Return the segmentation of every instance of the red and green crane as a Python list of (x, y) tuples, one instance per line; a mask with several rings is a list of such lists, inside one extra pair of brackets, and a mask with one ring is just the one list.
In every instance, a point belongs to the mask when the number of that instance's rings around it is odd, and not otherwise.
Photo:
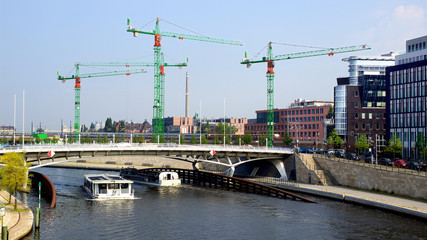
[(198, 35), (192, 35), (186, 34), (161, 31), (159, 26), (160, 18), (156, 18), (156, 25), (154, 30), (149, 31), (145, 31), (139, 30), (130, 26), (130, 21), (128, 18), (127, 21), (128, 28), (127, 32), (132, 32), (135, 38), (139, 33), (144, 34), (150, 35), (154, 35), (154, 92), (153, 115), (153, 133), (157, 136), (164, 134), (164, 121), (165, 99), (165, 78), (164, 67), (165, 65), (162, 57), (161, 56), (161, 37), (168, 37), (177, 38), (181, 40), (186, 39), (191, 40), (208, 42), (222, 44), (243, 46), (241, 42), (237, 41), (228, 40)]
[(274, 126), (274, 64), (275, 61), (285, 60), (326, 55), (331, 56), (335, 54), (342, 53), (351, 52), (372, 49), (367, 45), (361, 45), (344, 47), (323, 49), (321, 50), (310, 51), (294, 53), (274, 56), (272, 49), (272, 42), (268, 43), (267, 57), (257, 60), (248, 59), (245, 54), (245, 59), (242, 60), (241, 64), (246, 64), (248, 68), (254, 63), (258, 63), (267, 62), (267, 73), (266, 71), (267, 83), (267, 137), (268, 145), (273, 146)]
[(142, 69), (132, 69), (117, 71), (101, 72), (82, 74), (80, 74), (80, 66), (83, 66), (79, 63), (76, 63), (75, 66), (76, 72), (75, 70), (75, 75), (65, 76), (59, 75), (59, 71), (57, 72), (58, 76), (58, 80), (62, 80), (63, 84), (67, 80), (75, 79), (75, 84), (74, 88), (75, 90), (75, 108), (74, 127), (75, 141), (77, 140), (80, 133), (80, 100), (81, 78), (87, 78), (100, 77), (109, 76), (126, 75), (142, 73), (147, 73)]

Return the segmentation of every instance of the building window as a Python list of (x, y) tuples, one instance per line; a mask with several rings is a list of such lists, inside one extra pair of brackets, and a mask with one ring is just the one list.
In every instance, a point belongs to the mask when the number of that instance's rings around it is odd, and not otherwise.
[(380, 128), (379, 124), (377, 123), (376, 125), (376, 129), (379, 130)]
[(362, 130), (365, 130), (365, 124), (362, 124)]
[(319, 109), (316, 109), (316, 114), (319, 114)]
[(377, 113), (376, 114), (376, 119), (379, 119), (379, 115), (381, 114)]
[(365, 113), (361, 113), (361, 118), (364, 119), (365, 119)]
[(359, 127), (357, 123), (356, 122), (355, 126), (356, 131)]
[(359, 97), (357, 96), (359, 95), (357, 90), (353, 93), (355, 93), (355, 97)]
[(320, 113), (324, 114), (323, 113), (323, 109), (324, 108), (320, 109)]
[(369, 113), (369, 119), (372, 119), (372, 113)]
[(356, 111), (355, 116), (356, 120), (358, 117), (358, 113)]
[(358, 102), (355, 102), (354, 104), (355, 108), (358, 108)]

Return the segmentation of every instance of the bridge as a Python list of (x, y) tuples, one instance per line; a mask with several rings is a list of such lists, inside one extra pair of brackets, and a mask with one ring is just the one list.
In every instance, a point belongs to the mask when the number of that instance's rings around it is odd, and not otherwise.
[(225, 173), (227, 176), (233, 176), (237, 173), (244, 173), (246, 175), (258, 175), (262, 172), (286, 181), (289, 174), (285, 167), (285, 163), (289, 157), (293, 155), (293, 151), (289, 148), (263, 147), (225, 145), (193, 145), (169, 143), (161, 144), (141, 144), (117, 143), (115, 144), (79, 144), (57, 145), (26, 145), (23, 147), (17, 147), (13, 146), (0, 148), (0, 156), (7, 152), (14, 152), (25, 153), (25, 158), (27, 162), (34, 162), (41, 166), (48, 164), (56, 164), (62, 160), (69, 161), (76, 158), (106, 156), (159, 156), (180, 161), (184, 161), (192, 163), (194, 168), (197, 163), (207, 163), (221, 165), (228, 168)]

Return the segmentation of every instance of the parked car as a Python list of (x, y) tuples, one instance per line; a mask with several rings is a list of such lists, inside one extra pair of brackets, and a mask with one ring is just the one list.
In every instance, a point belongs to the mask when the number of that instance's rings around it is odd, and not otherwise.
[(418, 170), (420, 166), (418, 162), (410, 161), (412, 162), (407, 162), (405, 166), (405, 168), (409, 169)]
[(391, 159), (387, 158), (380, 158), (382, 159), (378, 159), (378, 164), (381, 165), (389, 166), (393, 166), (393, 161)]
[(345, 156), (346, 159), (353, 160), (357, 161), (361, 159), (354, 153), (346, 153)]
[(394, 161), (394, 166), (398, 167), (402, 167), (402, 168), (406, 166), (406, 162), (404, 160), (400, 159)]
[(304, 148), (306, 149), (302, 149), (301, 148), (300, 153), (305, 153), (312, 154), (313, 152), (313, 150), (308, 148)]
[(374, 163), (375, 161), (375, 155), (373, 154), (366, 154), (365, 156), (364, 154), (364, 159), (365, 163)]
[(335, 149), (335, 156), (339, 158), (345, 158), (345, 150), (341, 149), (337, 149), (336, 151)]

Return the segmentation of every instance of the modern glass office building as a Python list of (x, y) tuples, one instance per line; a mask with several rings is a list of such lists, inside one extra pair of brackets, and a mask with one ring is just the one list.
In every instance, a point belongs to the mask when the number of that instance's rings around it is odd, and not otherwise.
[(353, 56), (342, 60), (349, 63), (349, 77), (341, 78), (337, 78), (337, 85), (334, 89), (334, 99), (335, 111), (334, 115), (335, 127), (338, 135), (344, 140), (348, 147), (347, 151), (355, 152), (355, 143), (360, 135), (364, 134), (373, 140), (376, 138), (384, 139), (385, 131), (385, 120), (384, 116), (386, 95), (385, 82), (386, 67), (394, 65), (394, 52), (377, 57), (359, 57)]
[(387, 138), (394, 136), (400, 139), (403, 145), (402, 157), (407, 159), (418, 158), (419, 156), (418, 150), (415, 147), (415, 143), (419, 134), (423, 134), (423, 136), (427, 136), (426, 117), (426, 111), (427, 97), (426, 93), (427, 77), (427, 47), (426, 49), (427, 35), (419, 38), (408, 40), (406, 43), (406, 53), (396, 57), (396, 66), (388, 67), (386, 76), (387, 102), (386, 112), (387, 118)]

